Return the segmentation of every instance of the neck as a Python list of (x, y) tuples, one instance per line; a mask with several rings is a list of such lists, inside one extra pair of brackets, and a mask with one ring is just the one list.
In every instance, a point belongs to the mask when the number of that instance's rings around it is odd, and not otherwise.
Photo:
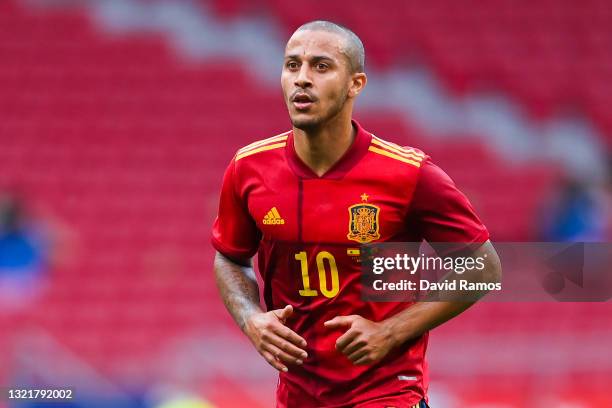
[(327, 172), (344, 154), (350, 147), (356, 135), (356, 129), (353, 128), (350, 117), (341, 117), (345, 115), (340, 115), (319, 128), (306, 130), (293, 128), (295, 150), (299, 158), (317, 175), (321, 176)]

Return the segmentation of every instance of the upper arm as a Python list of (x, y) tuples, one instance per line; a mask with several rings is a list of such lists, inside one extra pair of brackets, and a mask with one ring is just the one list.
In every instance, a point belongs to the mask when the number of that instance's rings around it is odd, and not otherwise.
[(217, 250), (215, 256), (215, 265), (220, 266), (229, 265), (233, 264), (239, 267), (244, 268), (252, 268), (253, 266), (251, 258), (243, 259), (230, 257), (222, 253)]
[(416, 229), (421, 237), (429, 242), (472, 244), (480, 244), (486, 242), (489, 238), (489, 234), (486, 228), (477, 215), (473, 207), (465, 195), (458, 189), (453, 181), (444, 171), (427, 159), (421, 168), (419, 176), (408, 215), (408, 222), (411, 228)]
[(233, 159), (224, 175), (220, 196), (218, 214), (214, 222), (212, 233), (212, 244), (219, 253), (239, 264), (246, 264), (257, 251), (261, 237), (260, 232), (248, 211), (247, 206), (238, 191), (239, 183), (236, 175), (235, 162)]
[(473, 250), (469, 255), (472, 259), (481, 259), (484, 264), (484, 267), (481, 272), (482, 275), (480, 279), (484, 282), (501, 282), (501, 277), (502, 271), (501, 262), (497, 252), (491, 242), (488, 240), (481, 245)]

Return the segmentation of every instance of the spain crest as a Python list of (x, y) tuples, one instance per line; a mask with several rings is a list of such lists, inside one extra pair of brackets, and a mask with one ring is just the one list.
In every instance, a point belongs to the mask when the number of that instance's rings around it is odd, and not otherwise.
[(361, 243), (367, 243), (376, 240), (380, 238), (379, 229), (379, 218), (380, 208), (374, 205), (365, 203), (361, 203), (350, 206), (348, 209), (350, 217), (349, 222), (349, 233), (347, 236), (348, 239)]

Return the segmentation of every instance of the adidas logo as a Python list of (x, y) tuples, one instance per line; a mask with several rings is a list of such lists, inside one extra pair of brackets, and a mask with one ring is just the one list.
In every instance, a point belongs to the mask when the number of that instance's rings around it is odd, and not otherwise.
[(263, 223), (265, 225), (281, 225), (285, 224), (285, 220), (281, 217), (276, 207), (274, 207), (264, 216)]

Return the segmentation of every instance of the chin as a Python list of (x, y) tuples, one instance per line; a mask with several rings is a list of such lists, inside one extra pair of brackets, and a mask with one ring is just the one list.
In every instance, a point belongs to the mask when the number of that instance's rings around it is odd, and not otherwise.
[(307, 130), (314, 129), (320, 126), (321, 122), (318, 118), (310, 117), (312, 118), (296, 117), (292, 117), (291, 119), (293, 127), (303, 130)]

